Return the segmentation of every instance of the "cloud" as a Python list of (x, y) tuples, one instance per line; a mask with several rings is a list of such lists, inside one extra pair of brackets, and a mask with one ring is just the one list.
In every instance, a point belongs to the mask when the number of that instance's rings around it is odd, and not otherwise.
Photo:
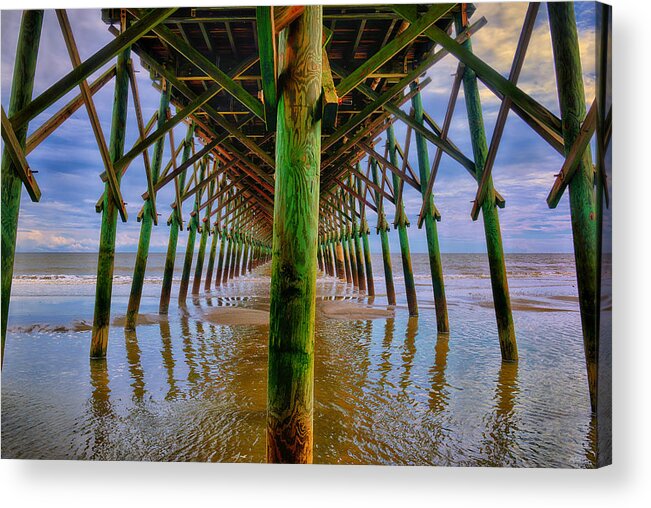
[(97, 248), (97, 240), (93, 240), (88, 238), (76, 238), (64, 236), (57, 233), (43, 230), (24, 230), (20, 229), (17, 235), (17, 250), (22, 251), (49, 251), (53, 250), (60, 251), (95, 251)]

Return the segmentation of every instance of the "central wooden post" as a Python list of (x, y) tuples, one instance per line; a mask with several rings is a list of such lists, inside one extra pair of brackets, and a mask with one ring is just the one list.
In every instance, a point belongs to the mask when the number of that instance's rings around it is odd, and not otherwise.
[[(495, 198), (492, 177), (488, 177), (486, 196), (482, 204), (482, 212), (490, 271), (492, 289), (502, 360), (507, 361), (516, 361), (518, 356), (514, 324), (512, 315), (508, 284), (499, 219)], [(465, 100), (478, 181), (480, 181), (488, 152), (476, 72), (466, 66), (463, 76), (463, 83)], [(461, 33), (465, 28), (461, 15), (457, 13), (455, 20), (457, 33)], [(467, 50), (472, 51), (472, 43), (469, 38), (462, 44)]]
[[(167, 314), (169, 309), (169, 305), (171, 294), (179, 232), (182, 227), (182, 219), (180, 210), (174, 209), (170, 219), (170, 229), (166, 259), (163, 276), (163, 280), (159, 305), (159, 314)], [(194, 133), (194, 123), (189, 123), (182, 156), (182, 163), (185, 163), (189, 158), (192, 152), (192, 141)], [(184, 170), (179, 177), (178, 185), (180, 189), (184, 189), (187, 170)]]
[[(17, 230), (21, 196), (23, 184), (19, 177), (13, 161), (10, 155), (4, 150), (2, 158), (1, 187), (1, 211), (2, 215), (1, 228), (1, 327), (1, 357), (3, 361), (13, 273)], [(9, 117), (29, 104), (31, 100), (41, 31), (44, 11), (40, 10), (28, 10), (23, 13), (17, 47), (8, 113)], [(29, 126), (25, 125), (14, 132), (20, 144), (24, 146)]]
[[(436, 220), (434, 216), (433, 200), (430, 193), (423, 210), (428, 250), (428, 254), (434, 295), (438, 333), (449, 333), (448, 315), (439, 243)], [(421, 193), (425, 197), (430, 174), (430, 163), (426, 140), (422, 134), (416, 131), (416, 141), (421, 189)], [(424, 113), (421, 95), (418, 91), (412, 98), (412, 105), (414, 109), (414, 121), (422, 126)], [(411, 86), (413, 91), (419, 85), (414, 81)]]
[[(144, 282), (154, 217), (153, 218), (154, 209), (151, 201), (155, 196), (151, 196), (145, 201), (137, 252), (131, 288), (125, 322), (125, 329), (134, 330), (136, 325)], [(157, 183), (163, 156), (164, 137), (161, 137), (155, 145), (151, 168), (151, 177), (153, 185)], [(157, 128), (161, 128), (167, 119), (167, 114), (170, 98), (170, 85), (164, 85), (160, 100), (158, 115), (158, 123)]]
[(322, 87), (322, 6), (306, 6), (303, 14), (279, 34), (279, 91), (276, 144), (276, 168), (270, 310), (267, 421), (267, 461), (277, 463), (311, 463), (313, 456), (313, 411), (314, 339), (321, 142), (320, 98)]
[[(104, 191), (97, 271), (97, 276), (94, 315), (90, 353), (90, 358), (105, 358), (107, 350), (110, 321), (110, 316), (117, 222), (118, 210), (107, 181)], [(127, 66), (130, 55), (130, 47), (118, 55), (116, 71), (115, 87), (109, 150), (112, 163), (114, 163), (121, 158), (124, 148), (127, 116), (129, 79)]]
[[(599, 334), (596, 319), (600, 302), (597, 302), (597, 272), (600, 268), (597, 263), (597, 240), (596, 201), (593, 180), (594, 176), (590, 149), (587, 148), (568, 186), (577, 280), (590, 398), (593, 412), (597, 411), (598, 358)], [(586, 115), (585, 96), (577, 30), (573, 3), (549, 4), (548, 11), (562, 123), (565, 152), (567, 156), (580, 132), (581, 124)]]

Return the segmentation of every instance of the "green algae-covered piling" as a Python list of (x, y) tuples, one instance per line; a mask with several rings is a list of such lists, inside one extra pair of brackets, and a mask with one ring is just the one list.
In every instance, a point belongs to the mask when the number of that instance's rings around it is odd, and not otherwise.
[[(167, 314), (169, 310), (169, 305), (173, 280), (175, 263), (179, 232), (182, 227), (181, 209), (175, 208), (172, 213), (170, 219), (170, 228), (166, 258), (159, 304), (159, 314)], [(192, 141), (194, 133), (194, 123), (189, 123), (183, 147), (182, 164), (188, 160), (191, 154), (192, 148)], [(181, 189), (185, 187), (186, 171), (185, 169), (178, 178), (178, 185)]]
[[(481, 206), (487, 247), (493, 297), (502, 359), (506, 361), (516, 361), (518, 356), (514, 325), (511, 306), (498, 212), (495, 200), (495, 192), (493, 187), (492, 178), (488, 178), (486, 196)], [(463, 84), (465, 100), (478, 181), (481, 180), (481, 171), (485, 164), (488, 151), (476, 73), (467, 66), (463, 75)], [(465, 28), (461, 15), (455, 15), (456, 32), (461, 33)], [(472, 42), (468, 39), (462, 44), (468, 51), (472, 51)]]
[(267, 416), (267, 461), (278, 463), (312, 463), (313, 454), (314, 325), (315, 315), (317, 246), (318, 231), (321, 127), (320, 114), (322, 42), (322, 6), (306, 6), (303, 13), (279, 35), (279, 92), (277, 126), (272, 272), (271, 278)]
[(353, 235), (352, 226), (347, 226), (347, 238), (348, 256), (350, 267), (352, 282), (354, 287), (359, 287), (358, 278), (356, 256), (354, 249), (354, 242)]
[[(443, 274), (436, 221), (434, 214), (434, 206), (431, 194), (425, 203), (423, 210), (429, 260), (437, 319), (437, 329), (439, 333), (449, 332), (448, 312), (444, 286)], [(430, 174), (430, 163), (426, 139), (421, 133), (415, 133), (422, 196), (426, 198), (427, 185)], [(424, 113), (421, 95), (419, 91), (412, 98), (412, 105), (414, 109), (414, 121), (422, 126)], [(417, 82), (411, 84), (413, 90), (417, 89)]]
[[(210, 226), (211, 208), (211, 204), (209, 201), (201, 226), (201, 233), (199, 249), (195, 268), (195, 272), (193, 281), (192, 294), (196, 296), (199, 292), (201, 284), (206, 249)], [(208, 195), (209, 200), (212, 196)], [(198, 193), (201, 194), (201, 189)], [(210, 187), (214, 190), (213, 186)]]
[(344, 222), (342, 214), (340, 210), (339, 214), (341, 225), (339, 233), (340, 242), (342, 247), (344, 262), (344, 268), (346, 281), (349, 285), (353, 282), (347, 238), (348, 238), (348, 232)]
[[(185, 254), (181, 280), (179, 290), (178, 299), (179, 305), (185, 305), (187, 297), (189, 282), (193, 259), (195, 246), (196, 236), (199, 226), (200, 191), (195, 196), (194, 207), (190, 217), (188, 228), (188, 235)], [(201, 161), (200, 172), (203, 175), (205, 161)]]
[(248, 271), (248, 266), (250, 242), (248, 237), (244, 235), (243, 240), (243, 256), (241, 274), (246, 275)]
[[(370, 296), (374, 296), (375, 292), (372, 268), (370, 247), (368, 239), (369, 229), (365, 213), (365, 207), (362, 203), (361, 208), (360, 234), (362, 242), (364, 261), (364, 265), (366, 276), (366, 280), (367, 294)], [(360, 196), (363, 196), (362, 189), (362, 181), (357, 178), (357, 191)]]
[[(2, 223), (1, 230), (1, 294), (2, 330), (1, 342), (2, 364), (4, 361), (4, 353), (12, 283), (21, 193), (23, 184), (15, 164), (5, 148), (2, 155), (1, 192)], [(9, 117), (26, 107), (32, 99), (35, 72), (44, 12), (40, 9), (23, 12), (18, 40), (8, 111)], [(21, 148), (24, 148), (27, 137), (28, 124), (22, 126), (14, 131)], [(109, 313), (110, 315), (110, 287), (109, 290)], [(114, 154), (116, 146), (112, 145), (114, 150), (110, 153)]]
[[(354, 243), (354, 248), (356, 264), (356, 271), (359, 291), (366, 291), (367, 288), (365, 275), (363, 255), (360, 237), (360, 231), (355, 214), (353, 216), (351, 231), (351, 237)], [(354, 212), (356, 209), (356, 200), (354, 195), (350, 193), (350, 202), (351, 208)], [(351, 174), (349, 182), (350, 189), (354, 188), (353, 178)], [(357, 170), (360, 169), (358, 164)]]
[(223, 270), (222, 283), (225, 284), (228, 282), (229, 276), (231, 259), (232, 255), (233, 243), (231, 233), (225, 230), (224, 233), (226, 240), (227, 244)]
[(320, 271), (324, 272), (324, 264), (323, 255), (322, 244), (323, 243), (319, 242), (317, 250), (318, 262), (318, 267)]
[[(383, 197), (380, 192), (379, 187), (375, 190), (376, 200), (378, 204), (378, 212), (377, 233), (380, 234), (386, 290), (387, 294), (387, 300), (389, 305), (396, 305), (396, 297), (392, 271), (392, 267), (390, 253), (390, 247), (388, 237), (388, 233), (390, 229), (384, 210), (383, 201)], [(373, 183), (378, 186), (379, 180), (377, 162), (373, 157), (371, 160), (371, 168)]]
[(347, 279), (344, 265), (344, 252), (339, 234), (335, 233), (335, 250), (336, 262), (338, 278), (343, 281)]
[[(90, 358), (106, 358), (110, 320), (110, 315), (116, 239), (118, 209), (107, 181), (104, 191), (100, 234), (96, 289), (94, 313), (90, 352)], [(115, 87), (109, 150), (112, 164), (120, 159), (124, 150), (129, 88), (128, 62), (130, 55), (130, 48), (118, 54), (116, 69)]]
[(210, 232), (212, 237), (210, 246), (208, 263), (206, 271), (206, 275), (204, 285), (204, 291), (210, 291), (211, 287), (214, 268), (216, 256), (218, 239), (217, 228), (217, 222), (215, 222)]
[(335, 277), (339, 275), (336, 260), (336, 255), (334, 245), (333, 235), (329, 233), (328, 248), (329, 254), (329, 258), (331, 261), (331, 276)]
[[(393, 183), (396, 202), (396, 215), (394, 225), (398, 229), (404, 278), (405, 282), (405, 289), (410, 316), (418, 316), (418, 308), (414, 277), (411, 262), (410, 247), (406, 229), (409, 224), (404, 207), (404, 203), (398, 195), (401, 184), (399, 177), (393, 172)], [(393, 126), (392, 124), (388, 129), (387, 134), (387, 139), (389, 150), (390, 161), (394, 166), (398, 165), (397, 151)]]
[[(569, 198), (580, 309), (591, 406), (594, 412), (597, 408), (598, 344), (596, 285), (597, 275), (597, 232), (595, 216), (595, 198), (593, 186), (593, 168), (589, 147), (584, 153), (569, 183)], [(583, 77), (574, 9), (574, 3), (549, 3), (548, 10), (562, 123), (565, 152), (567, 156), (580, 132), (582, 123), (586, 115), (585, 96), (582, 78)]]
[[(135, 329), (139, 311), (148, 257), (155, 210), (153, 203), (155, 196), (149, 196), (144, 205), (138, 246), (136, 256), (131, 288), (125, 321), (125, 329), (130, 330)], [(163, 136), (155, 144), (151, 168), (151, 179), (153, 186), (157, 183), (162, 161), (164, 142)], [(169, 105), (171, 91), (169, 85), (164, 85), (160, 100), (158, 115), (158, 129), (163, 126), (167, 118), (167, 112)]]

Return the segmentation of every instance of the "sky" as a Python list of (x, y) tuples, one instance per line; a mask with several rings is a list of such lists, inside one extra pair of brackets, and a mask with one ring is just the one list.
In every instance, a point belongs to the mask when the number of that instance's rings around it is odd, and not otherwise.
[[(99, 177), (103, 166), (87, 114), (82, 107), (27, 157), (42, 191), (41, 201), (33, 204), (23, 189), (16, 249), (21, 252), (50, 251), (98, 251), (101, 216), (95, 212), (95, 204), (105, 188)], [(564, 159), (514, 114), (510, 112), (492, 173), (495, 187), (506, 198), (506, 208), (499, 212), (505, 252), (573, 252), (567, 192), (555, 210), (547, 207), (546, 198)], [(432, 195), (443, 219), (437, 224), (442, 253), (486, 251), (481, 215), (474, 223), (470, 214), (477, 185), (464, 168), (444, 153)], [(488, 24), (473, 36), (473, 51), (502, 75), (508, 76), (528, 3), (511, 3), (476, 3), (477, 9), (470, 22), (486, 16)], [(559, 111), (546, 6), (542, 3), (518, 86), (559, 117)], [(72, 69), (54, 11), (46, 9), (39, 51), (34, 93), (34, 98)], [(146, 189), (145, 170), (140, 156), (129, 167), (121, 186), (129, 215), (128, 223), (118, 222), (116, 249), (123, 252), (136, 251), (140, 227), (136, 219), (143, 202), (140, 196)], [(424, 108), (440, 126), (443, 121), (458, 60), (449, 55), (428, 71), (431, 82), (422, 93)], [(97, 9), (67, 11), (83, 61), (113, 39)], [(595, 87), (595, 19), (594, 2), (576, 3), (576, 9), (587, 103), (592, 103)], [(1, 11), (1, 100), (7, 111), (20, 18), (20, 11)], [(426, 235), (416, 224), (421, 205), (421, 195), (405, 185), (404, 203), (412, 226), (408, 229), (412, 252), (427, 252)], [(462, 87), (448, 136), (467, 157), (473, 158)], [(166, 223), (169, 203), (173, 202), (173, 185), (168, 185), (157, 194), (158, 210), (164, 214), (152, 234), (150, 251), (165, 252), (169, 232)], [(141, 69), (138, 57), (133, 55), (145, 122), (158, 109), (159, 93), (152, 86), (147, 72)], [(108, 144), (113, 96), (112, 81), (93, 97)], [(489, 143), (501, 101), (479, 82), (487, 138)], [(30, 134), (80, 91), (75, 89), (30, 122)], [(125, 151), (137, 140), (137, 128), (133, 104), (130, 99)], [(367, 209), (372, 252), (380, 252), (379, 238), (375, 233), (376, 215)], [(399, 122), (395, 124), (397, 140), (404, 146), (406, 127)], [(411, 139), (410, 164), (417, 171), (415, 140)], [(400, 252), (396, 231), (389, 234), (392, 252)], [(179, 125), (174, 132), (177, 144), (185, 134), (185, 125)], [(393, 222), (393, 205), (385, 203), (388, 221)], [(428, 143), (430, 160), (434, 160), (437, 147)], [(90, 82), (110, 67), (110, 63), (91, 76)], [(166, 144), (164, 164), (169, 160), (169, 148)], [(180, 249), (186, 244), (183, 237), (179, 242)]]

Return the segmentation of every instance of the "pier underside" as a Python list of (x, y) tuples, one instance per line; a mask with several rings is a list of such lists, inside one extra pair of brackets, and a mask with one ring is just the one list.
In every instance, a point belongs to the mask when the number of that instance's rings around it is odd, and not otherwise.
[[(471, 37), (491, 21), (476, 17), (473, 4), (454, 4), (122, 9), (104, 9), (100, 15), (116, 39), (82, 62), (65, 10), (56, 13), (74, 69), (35, 98), (32, 93), (43, 11), (24, 11), (8, 112), (2, 111), (3, 154), (2, 159), (2, 337), (3, 363), (22, 187), (37, 202), (41, 191), (25, 157), (78, 109), (85, 106), (102, 158), (105, 189), (95, 208), (102, 216), (90, 355), (94, 362), (107, 357), (118, 219), (139, 221), (141, 230), (124, 326), (127, 334), (136, 331), (153, 227), (170, 229), (158, 313), (168, 315), (176, 263), (183, 263), (177, 303), (183, 309), (190, 298), (219, 289), (232, 280), (263, 269), (270, 274), (266, 418), (266, 458), (269, 462), (312, 463), (314, 443), (315, 320), (319, 272), (363, 297), (385, 294), (389, 308), (405, 303), (410, 318), (432, 313), (439, 341), (456, 326), (450, 319), (437, 225), (446, 215), (437, 209), (435, 180), (442, 157), (449, 157), (478, 186), (475, 200), (468, 206), (469, 220), (483, 220), (497, 337), (493, 340), (504, 364), (517, 364), (519, 353), (498, 211), (508, 205), (491, 176), (508, 114), (515, 114), (565, 160), (558, 174), (550, 176), (549, 208), (555, 208), (565, 191), (569, 195), (580, 311), (590, 404), (595, 415), (600, 413), (599, 361), (600, 349), (602, 218), (609, 201), (607, 175), (610, 171), (609, 6), (598, 6), (596, 98), (585, 98), (573, 3), (547, 4), (560, 109), (560, 118), (517, 85), (541, 4), (529, 3), (508, 78), (474, 55)], [(440, 124), (424, 109), (422, 96), (439, 61), (450, 55), (459, 61), (446, 113)], [(433, 308), (417, 294), (407, 228), (424, 229)], [(139, 216), (128, 218), (120, 186), (125, 171), (142, 157), (147, 179)], [(132, 60), (138, 59), (160, 94), (159, 110), (150, 118), (143, 117)], [(113, 80), (115, 88), (111, 132), (103, 134), (92, 95)], [(463, 153), (449, 136), (455, 108), (465, 108), (473, 153)], [(489, 140), (482, 115), (480, 82), (502, 102)], [(80, 94), (27, 137), (29, 122), (77, 86)], [(398, 237), (405, 302), (397, 301), (389, 237)], [(406, 185), (423, 197), (419, 216), (407, 217), (403, 194)], [(126, 116), (136, 114), (140, 136), (134, 146), (125, 146)], [(373, 267), (369, 238), (373, 230), (380, 236), (382, 251)], [(173, 203), (157, 202), (157, 193), (166, 186), (174, 187)], [(86, 79), (108, 62), (116, 64), (92, 83)], [(174, 127), (184, 124), (185, 138), (174, 140)], [(406, 125), (406, 138), (398, 139), (396, 125)], [(369, 224), (366, 214), (372, 212), (378, 224)], [(189, 231), (179, 246), (179, 232)]]

